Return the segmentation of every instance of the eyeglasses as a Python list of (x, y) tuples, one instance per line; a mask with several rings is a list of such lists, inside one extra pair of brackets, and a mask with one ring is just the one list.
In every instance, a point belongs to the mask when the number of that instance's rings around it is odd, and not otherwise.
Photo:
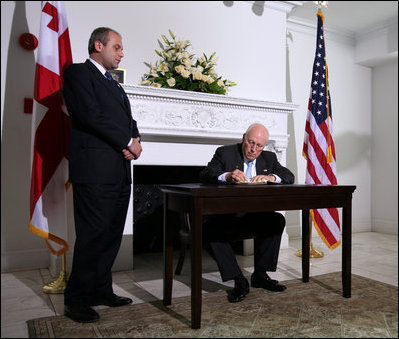
[(261, 144), (256, 144), (253, 140), (245, 139), (246, 142), (248, 142), (246, 143), (252, 147), (254, 147), (258, 150), (263, 149), (265, 146)]

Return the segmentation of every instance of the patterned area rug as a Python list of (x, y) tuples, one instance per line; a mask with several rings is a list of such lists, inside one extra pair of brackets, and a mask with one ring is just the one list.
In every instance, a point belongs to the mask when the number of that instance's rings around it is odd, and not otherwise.
[(172, 299), (172, 306), (164, 307), (161, 300), (153, 302), (137, 304), (116, 308), (105, 308), (98, 310), (101, 317), (99, 322), (87, 324), (76, 323), (64, 316), (56, 316), (34, 319), (27, 322), (30, 338), (54, 338), (143, 337), (153, 338), (162, 337), (284, 337), (288, 338), (321, 337), (333, 338), (380, 337), (398, 337), (398, 287), (392, 286), (352, 274), (352, 298), (342, 298), (341, 272), (312, 277), (307, 284), (298, 279), (286, 281), (287, 290), (280, 293), (252, 288), (244, 301), (232, 304), (227, 301), (227, 291), (223, 290), (212, 293), (202, 293), (202, 319), (201, 328), (196, 330), (191, 329), (191, 308), (189, 296)]

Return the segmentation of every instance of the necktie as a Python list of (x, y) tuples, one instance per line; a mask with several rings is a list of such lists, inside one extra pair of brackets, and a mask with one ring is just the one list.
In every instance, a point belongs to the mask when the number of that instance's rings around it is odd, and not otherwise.
[(252, 177), (252, 173), (253, 161), (249, 162), (248, 161), (247, 168), (247, 169), (245, 173), (248, 179), (250, 179)]
[(107, 71), (105, 73), (106, 78), (110, 81), (113, 81), (112, 75)]
[(110, 81), (113, 86), (118, 92), (119, 96), (120, 95), (122, 103), (124, 100), (124, 98), (122, 93), (120, 89), (114, 79), (113, 79), (111, 74), (107, 71), (105, 73), (106, 78)]

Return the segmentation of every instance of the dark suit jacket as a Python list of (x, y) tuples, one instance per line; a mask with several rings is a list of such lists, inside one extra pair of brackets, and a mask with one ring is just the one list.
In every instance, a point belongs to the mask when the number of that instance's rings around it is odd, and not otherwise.
[(136, 121), (132, 118), (130, 106), (127, 96), (118, 83), (120, 92), (90, 61), (83, 63), (70, 65), (64, 73), (63, 82), (63, 94), (71, 122), (71, 134), (69, 168), (69, 178), (72, 183), (105, 183), (114, 184), (120, 181), (122, 176), (126, 176), (127, 180), (131, 183), (131, 177), (130, 162), (124, 159), (122, 149), (126, 148), (131, 138), (140, 136)]
[[(202, 183), (218, 183), (218, 176), (226, 172), (231, 172), (238, 168), (243, 172), (244, 164), (244, 160), (242, 150), (242, 143), (232, 145), (222, 146), (217, 149), (213, 157), (206, 167), (200, 172), (200, 179)], [(294, 174), (288, 169), (282, 166), (278, 161), (275, 153), (268, 151), (262, 151), (262, 152), (256, 161), (256, 169), (257, 175), (277, 174), (282, 180), (282, 184), (293, 184), (295, 179)]]

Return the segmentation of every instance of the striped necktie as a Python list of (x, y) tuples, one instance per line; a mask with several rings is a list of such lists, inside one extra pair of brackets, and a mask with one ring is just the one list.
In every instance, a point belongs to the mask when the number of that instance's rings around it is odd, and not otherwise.
[(113, 80), (112, 76), (107, 70), (105, 73), (106, 78), (110, 81)]
[(124, 103), (124, 98), (123, 94), (121, 90), (114, 79), (113, 78), (111, 74), (107, 71), (105, 73), (106, 78), (110, 81), (113, 86), (118, 92), (119, 96), (120, 95), (122, 103), (123, 101)]

